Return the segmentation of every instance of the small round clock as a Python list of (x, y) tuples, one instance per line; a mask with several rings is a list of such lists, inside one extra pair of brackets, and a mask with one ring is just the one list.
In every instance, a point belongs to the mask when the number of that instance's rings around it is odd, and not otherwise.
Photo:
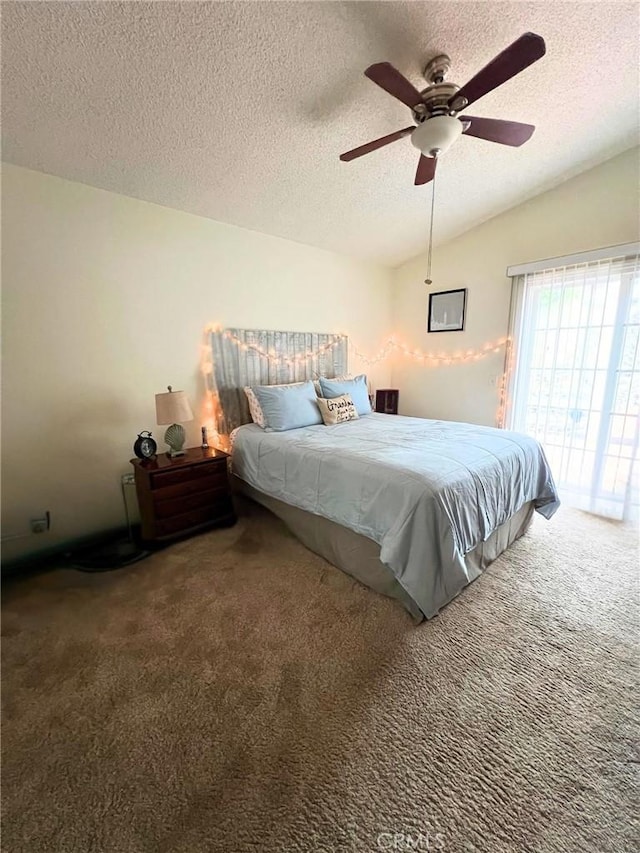
[(145, 430), (140, 433), (135, 443), (133, 449), (136, 456), (141, 459), (148, 459), (154, 457), (157, 451), (157, 445), (155, 441), (151, 436), (151, 432)]

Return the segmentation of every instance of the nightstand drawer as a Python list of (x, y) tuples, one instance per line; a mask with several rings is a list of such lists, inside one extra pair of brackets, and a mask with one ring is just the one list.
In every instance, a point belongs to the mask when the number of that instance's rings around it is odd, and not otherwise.
[(218, 468), (211, 468), (209, 476), (193, 478), (185, 482), (160, 488), (154, 488), (152, 492), (153, 496), (154, 502), (162, 501), (220, 488), (227, 489), (227, 476), (226, 467), (221, 466)]
[(222, 499), (224, 499), (227, 494), (226, 484), (223, 484), (220, 488), (166, 500), (162, 500), (155, 502), (155, 517), (164, 519), (192, 511), (201, 507), (211, 507)]
[(164, 519), (158, 519), (156, 523), (157, 531), (159, 536), (165, 536), (189, 530), (200, 525), (204, 525), (217, 520), (233, 517), (233, 509), (231, 501), (227, 498), (205, 507)]
[(226, 473), (226, 459), (220, 461), (208, 462), (205, 464), (186, 466), (174, 471), (166, 471), (154, 472), (151, 476), (151, 489), (163, 488), (207, 477), (212, 475)]

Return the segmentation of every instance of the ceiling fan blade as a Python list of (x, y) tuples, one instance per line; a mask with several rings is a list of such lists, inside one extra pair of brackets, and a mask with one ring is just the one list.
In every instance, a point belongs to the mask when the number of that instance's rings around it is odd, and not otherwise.
[(434, 158), (421, 155), (415, 177), (414, 185), (421, 185), (432, 181), (435, 175), (437, 160)]
[(454, 95), (449, 102), (450, 106), (463, 96), (466, 100), (468, 105), (474, 102), (519, 73), (543, 56), (546, 50), (543, 38), (536, 34), (527, 32), (500, 53)]
[(530, 139), (535, 129), (533, 125), (509, 121), (474, 117), (470, 116), (458, 116), (462, 122), (470, 122), (470, 126), (462, 134), (493, 142), (516, 147), (520, 146)]
[(348, 162), (354, 159), (369, 153), (390, 143), (400, 139), (410, 134), (415, 129), (413, 125), (378, 139), (365, 144), (345, 153), (340, 155), (340, 161)]
[(382, 62), (370, 66), (364, 72), (367, 77), (387, 92), (410, 108), (414, 107), (422, 102), (422, 97), (419, 91), (393, 66), (387, 62)]

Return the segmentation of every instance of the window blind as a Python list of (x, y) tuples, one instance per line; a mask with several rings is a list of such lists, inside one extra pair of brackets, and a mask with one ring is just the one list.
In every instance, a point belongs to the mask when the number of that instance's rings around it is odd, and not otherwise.
[(640, 434), (640, 265), (638, 253), (586, 263), (558, 266), (521, 275), (516, 278), (513, 327), (515, 361), (509, 427), (535, 436), (543, 445), (565, 502), (613, 518), (638, 517), (639, 492), (637, 478)]

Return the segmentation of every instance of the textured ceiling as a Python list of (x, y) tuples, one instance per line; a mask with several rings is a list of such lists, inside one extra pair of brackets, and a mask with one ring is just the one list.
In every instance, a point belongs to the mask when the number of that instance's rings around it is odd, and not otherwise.
[(10, 162), (149, 201), (392, 266), (419, 252), (425, 246), (430, 187), (413, 187), (417, 155), (408, 138), (348, 164), (338, 161), (339, 153), (411, 123), (410, 111), (362, 76), (369, 63), (390, 60), (421, 89), (421, 68), (435, 53), (448, 52), (454, 63), (449, 78), (461, 85), (523, 31), (532, 30), (546, 38), (547, 56), (473, 106), (472, 114), (537, 124), (533, 139), (518, 150), (463, 136), (440, 163), (437, 192), (436, 240), (446, 239), (638, 143), (638, 4), (632, 3), (545, 2), (390, 2), (230, 2), (226, 3), (2, 2), (3, 158)]

